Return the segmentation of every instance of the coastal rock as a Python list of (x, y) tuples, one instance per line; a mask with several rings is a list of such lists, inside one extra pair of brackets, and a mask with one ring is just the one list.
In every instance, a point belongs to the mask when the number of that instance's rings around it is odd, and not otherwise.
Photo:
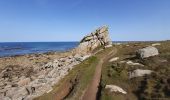
[(21, 88), (16, 91), (14, 91), (15, 93), (12, 97), (13, 100), (23, 100), (28, 94), (28, 93), (25, 87), (23, 87)]
[(138, 77), (142, 77), (142, 76), (151, 74), (153, 71), (149, 70), (135, 69), (137, 70), (133, 70), (135, 71), (129, 73), (129, 77), (131, 78)]
[(142, 49), (140, 49), (136, 52), (137, 56), (138, 57), (143, 59), (146, 58), (153, 56), (159, 55), (158, 49), (154, 47), (150, 46)]
[(31, 79), (30, 81), (30, 78), (24, 78), (26, 79), (21, 79), (18, 83), (19, 86), (24, 86), (30, 83)]
[[(108, 47), (112, 46), (112, 43), (109, 37), (108, 32), (108, 28), (104, 26), (98, 29), (82, 39), (79, 46), (75, 49), (71, 51), (70, 51), (69, 55), (65, 55), (58, 58), (48, 59), (48, 62), (41, 63), (39, 66), (33, 65), (35, 66), (30, 66), (28, 63), (28, 66), (19, 66), (17, 65), (13, 66), (9, 66), (0, 73), (1, 78), (0, 80), (2, 80), (0, 84), (1, 87), (1, 84), (3, 88), (6, 88), (4, 90), (0, 90), (0, 98), (10, 98), (13, 100), (20, 100), (29, 98), (29, 100), (42, 95), (45, 93), (49, 93), (53, 89), (52, 87), (56, 84), (69, 73), (69, 71), (75, 67), (75, 65), (79, 64), (86, 59), (90, 57), (93, 50), (100, 46)], [(38, 59), (38, 56), (34, 56), (30, 59)], [(7, 80), (12, 80), (13, 81), (9, 81)], [(76, 50), (76, 52), (73, 51)], [(5, 83), (6, 85), (3, 84)]]
[(127, 92), (118, 86), (114, 85), (106, 85), (105, 89), (109, 89), (110, 92), (118, 92), (123, 94), (127, 94)]
[(91, 52), (96, 48), (100, 46), (109, 47), (113, 46), (112, 45), (112, 42), (109, 36), (108, 27), (104, 26), (102, 27), (101, 27), (96, 30), (90, 34), (84, 37), (81, 41), (78, 47), (76, 48), (77, 52), (81, 53), (85, 53), (86, 54)]
[(5, 97), (1, 98), (0, 96), (0, 100), (12, 100), (12, 99), (8, 97)]
[(35, 87), (29, 86), (27, 86), (26, 89), (29, 95), (34, 93), (35, 91)]
[(28, 94), (26, 88), (24, 87), (20, 87), (22, 88), (11, 88), (11, 89), (7, 91), (5, 96), (8, 97), (12, 98), (12, 100), (22, 100), (22, 98), (26, 96)]

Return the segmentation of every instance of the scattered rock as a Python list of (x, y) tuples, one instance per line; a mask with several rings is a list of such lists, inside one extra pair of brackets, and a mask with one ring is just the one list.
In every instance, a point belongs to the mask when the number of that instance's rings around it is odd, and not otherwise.
[(153, 71), (149, 70), (135, 69), (137, 70), (133, 70), (135, 71), (129, 73), (129, 77), (131, 78), (140, 77), (151, 74)]
[(109, 89), (110, 92), (118, 92), (123, 94), (127, 94), (127, 92), (118, 86), (114, 85), (106, 85), (105, 89)]
[(129, 65), (134, 66), (145, 66), (139, 63), (135, 63), (131, 61), (130, 61), (125, 62)]
[(162, 44), (160, 43), (156, 43), (152, 44), (152, 46), (160, 46)]
[(150, 46), (142, 49), (140, 49), (136, 52), (137, 56), (138, 57), (143, 59), (146, 58), (153, 56), (155, 56), (159, 54), (158, 49), (154, 47)]
[(119, 57), (115, 57), (111, 59), (110, 58), (109, 62), (113, 62), (119, 60)]
[(126, 61), (120, 61), (120, 63), (126, 63)]

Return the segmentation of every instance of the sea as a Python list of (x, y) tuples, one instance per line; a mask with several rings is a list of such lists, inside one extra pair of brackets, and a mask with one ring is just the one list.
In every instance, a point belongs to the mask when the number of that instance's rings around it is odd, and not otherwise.
[(0, 57), (12, 56), (21, 55), (28, 54), (41, 53), (52, 52), (56, 52), (67, 51), (76, 47), (79, 43), (80, 42), (3, 42), (5, 43), (0, 43)]
[[(30, 54), (38, 53), (55, 52), (60, 52), (67, 51), (74, 48), (78, 46), (79, 42), (0, 42), (0, 57), (13, 56), (19, 55)], [(125, 43), (128, 41), (113, 41), (113, 43)]]

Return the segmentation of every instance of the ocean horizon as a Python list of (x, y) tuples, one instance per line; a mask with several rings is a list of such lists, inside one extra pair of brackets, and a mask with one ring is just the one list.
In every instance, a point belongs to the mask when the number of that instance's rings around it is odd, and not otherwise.
[(12, 56), (19, 55), (31, 54), (38, 53), (54, 52), (66, 51), (74, 48), (80, 43), (78, 42), (0, 42), (0, 57)]
[[(79, 42), (77, 41), (73, 41), (75, 42), (0, 42), (0, 57), (12, 56), (19, 55), (31, 54), (38, 53), (57, 52), (62, 52), (67, 51), (76, 47), (77, 45), (78, 47)], [(139, 41), (111, 41), (114, 43), (119, 43), (136, 42), (141, 42)]]

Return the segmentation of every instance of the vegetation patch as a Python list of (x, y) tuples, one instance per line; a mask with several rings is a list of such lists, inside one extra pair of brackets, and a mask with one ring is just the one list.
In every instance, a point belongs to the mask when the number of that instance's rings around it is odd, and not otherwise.
[(53, 91), (52, 91), (49, 93), (47, 93), (42, 96), (35, 99), (36, 100), (53, 100), (61, 98), (60, 99), (66, 98), (64, 99), (77, 99), (82, 96), (82, 95), (88, 84), (92, 78), (93, 75), (95, 70), (96, 65), (98, 61), (97, 57), (93, 56), (84, 61), (80, 64), (75, 66), (75, 68), (71, 70), (67, 76), (61, 80), (61, 82), (60, 83), (53, 87)]
[[(163, 41), (165, 42), (160, 42), (161, 45), (155, 47), (159, 50), (159, 53), (161, 53), (157, 56), (151, 57), (144, 59), (138, 59), (135, 55), (136, 50), (149, 46), (154, 42), (129, 43), (125, 44), (117, 45), (115, 46), (118, 50), (117, 54), (113, 56), (121, 58), (118, 61), (110, 63), (108, 60), (103, 66), (102, 72), (101, 85), (102, 88), (101, 93), (101, 100), (152, 100), (166, 100), (170, 99), (170, 74), (169, 76), (170, 70), (170, 47), (166, 45), (170, 45), (170, 41)], [(138, 77), (130, 79), (129, 76), (129, 72), (130, 72), (137, 69), (146, 69), (151, 70), (154, 72), (152, 74), (143, 76), (144, 77)], [(105, 86), (109, 84), (113, 84), (121, 87), (128, 92), (127, 93), (126, 95), (117, 93), (110, 93), (109, 91), (105, 90)], [(125, 62), (130, 61), (144, 65), (144, 66), (138, 66), (129, 65)]]

